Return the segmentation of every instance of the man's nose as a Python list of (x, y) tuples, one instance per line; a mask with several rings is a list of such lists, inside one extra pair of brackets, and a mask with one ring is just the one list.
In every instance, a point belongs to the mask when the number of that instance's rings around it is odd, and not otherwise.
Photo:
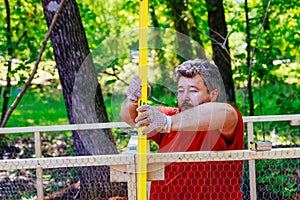
[(190, 92), (188, 90), (184, 92), (184, 94), (183, 99), (186, 100), (190, 100)]

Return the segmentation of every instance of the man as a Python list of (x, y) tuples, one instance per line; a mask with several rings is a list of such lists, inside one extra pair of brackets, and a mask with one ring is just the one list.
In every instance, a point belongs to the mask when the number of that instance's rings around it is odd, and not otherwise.
[[(142, 126), (148, 126), (143, 130), (143, 134), (147, 134), (147, 138), (155, 141), (159, 146), (158, 152), (177, 152), (200, 151), (240, 150), (244, 147), (243, 127), (242, 117), (238, 109), (228, 103), (224, 103), (225, 92), (222, 86), (222, 79), (217, 68), (213, 63), (203, 60), (194, 60), (190, 61), (186, 61), (176, 68), (175, 73), (175, 80), (178, 85), (178, 108), (144, 106), (138, 107), (137, 101), (141, 94), (140, 80), (136, 77), (134, 78), (129, 86), (126, 100), (122, 103), (121, 118), (127, 123), (138, 128)], [(181, 163), (171, 163), (166, 165), (165, 170), (165, 180), (161, 181), (152, 181), (150, 193), (150, 199), (174, 199), (178, 200), (203, 199), (242, 199), (242, 195), (240, 189), (243, 166), (241, 161), (213, 161), (215, 162)], [(142, 112), (139, 116), (137, 112)]]

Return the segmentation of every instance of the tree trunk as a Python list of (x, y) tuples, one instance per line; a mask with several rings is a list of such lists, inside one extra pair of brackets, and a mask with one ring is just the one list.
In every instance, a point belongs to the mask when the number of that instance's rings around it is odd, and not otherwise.
[[(202, 59), (207, 59), (206, 56), (205, 51), (203, 47), (203, 41), (202, 43), (200, 28), (198, 28), (198, 25), (199, 23), (197, 19), (197, 15), (195, 11), (195, 10), (192, 9), (190, 12), (191, 12), (191, 19), (189, 19), (190, 29), (190, 34), (193, 40), (197, 42), (197, 43), (195, 46), (195, 47), (197, 58)], [(200, 6), (195, 3), (191, 3), (191, 7), (198, 6)]]
[(154, 45), (156, 54), (157, 62), (159, 63), (154, 63), (160, 68), (161, 74), (161, 81), (162, 79), (164, 83), (169, 86), (173, 81), (171, 77), (170, 79), (170, 72), (169, 72), (167, 67), (166, 66), (166, 60), (164, 48), (165, 46), (164, 42), (162, 39), (162, 37), (164, 29), (159, 28), (159, 24), (158, 19), (155, 13), (155, 8), (151, 1), (150, 3), (149, 1), (149, 12), (151, 17), (151, 21), (154, 28), (150, 29), (149, 29), (154, 40)]
[[(245, 0), (245, 8), (246, 26), (246, 32), (247, 54), (247, 62), (248, 70), (247, 85), (247, 89), (249, 104), (249, 116), (253, 116), (254, 114), (254, 104), (252, 88), (252, 75), (251, 58), (251, 50), (250, 27), (248, 11), (248, 4), (247, 0)], [(245, 104), (246, 106), (246, 103)]]
[(212, 44), (213, 54), (213, 59), (215, 63), (218, 67), (223, 80), (226, 92), (226, 99), (230, 102), (235, 103), (235, 97), (233, 81), (232, 76), (231, 64), (231, 60), (229, 50), (228, 39), (228, 35), (225, 18), (223, 5), (222, 0), (206, 0), (207, 7), (208, 13), (208, 25), (210, 29), (210, 36)]
[[(100, 85), (97, 80), (97, 74), (94, 68), (82, 22), (77, 4), (75, 0), (66, 0), (64, 6), (53, 31), (51, 37), (55, 58), (63, 91), (63, 94), (70, 124), (87, 123), (107, 122), (108, 119)], [(79, 199), (106, 199), (111, 196), (126, 194), (127, 191), (124, 184), (114, 184), (110, 183), (109, 171), (109, 167), (83, 167), (79, 169), (81, 185)], [(113, 139), (111, 130), (101, 130), (73, 131), (73, 142), (76, 155), (90, 155), (113, 154), (117, 153), (117, 149)], [(48, 0), (42, 0), (45, 18), (49, 26), (58, 7), (59, 2)]]
[[(2, 112), (0, 124), (1, 124), (7, 112), (10, 98), (11, 86), (11, 75), (10, 75), (12, 68), (12, 63), (10, 59), (7, 62), (7, 67), (6, 84), (7, 82), (6, 86), (3, 91), (3, 99)], [(11, 33), (11, 23), (10, 8), (9, 1), (7, 0), (5, 0), (6, 14), (6, 20), (7, 24), (6, 29), (7, 49), (7, 53), (8, 57), (13, 58), (12, 40)], [(0, 89), (0, 96), (1, 94), (2, 93)], [(3, 137), (1, 136), (0, 136), (1, 139)]]

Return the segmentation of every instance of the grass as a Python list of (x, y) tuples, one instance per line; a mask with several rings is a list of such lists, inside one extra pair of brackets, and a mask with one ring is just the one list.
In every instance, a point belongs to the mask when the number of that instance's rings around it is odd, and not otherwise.
[[(25, 94), (17, 107), (12, 114), (7, 124), (7, 127), (39, 126), (52, 125), (68, 124), (67, 114), (63, 98), (62, 91), (57, 89), (50, 89), (30, 88)], [(10, 104), (16, 98), (16, 94), (20, 91), (17, 89), (13, 89), (11, 101)]]
[[(63, 97), (61, 90), (52, 88), (30, 88), (25, 94), (20, 102), (10, 117), (6, 126), (7, 127), (18, 127), (39, 126), (60, 125), (69, 124), (65, 105)], [(110, 121), (121, 121), (119, 116), (120, 108), (122, 101), (125, 97), (121, 96), (108, 96), (104, 93), (106, 106)], [(120, 132), (123, 130), (116, 128), (112, 130), (119, 148), (122, 149), (126, 147), (130, 136), (121, 135)], [(66, 140), (70, 140), (72, 139), (70, 130), (65, 132), (52, 132), (51, 134), (47, 134), (48, 139), (52, 141), (59, 135), (64, 134)], [(32, 138), (34, 134), (30, 133), (21, 133), (19, 134), (9, 134), (8, 141), (1, 141), (8, 144), (16, 138), (21, 136), (22, 137)], [(10, 104), (14, 101), (20, 91), (17, 87), (12, 90), (12, 94)], [(2, 102), (0, 98), (0, 105), (2, 105)]]

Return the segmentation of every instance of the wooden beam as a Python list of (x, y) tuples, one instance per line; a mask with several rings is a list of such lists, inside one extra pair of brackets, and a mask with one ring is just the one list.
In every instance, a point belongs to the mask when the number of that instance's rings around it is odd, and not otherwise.
[[(128, 182), (130, 172), (131, 173), (137, 173), (134, 171), (127, 171), (128, 169), (128, 167), (125, 165), (111, 165), (110, 170), (110, 178), (111, 182)], [(158, 180), (164, 180), (164, 171), (165, 167), (164, 163), (155, 163), (153, 164), (148, 164), (147, 167), (147, 181)], [(129, 168), (129, 169), (133, 169), (131, 168)]]
[(294, 119), (296, 120), (291, 120), (290, 125), (293, 126), (300, 126), (300, 119)]
[[(44, 199), (44, 195), (43, 178), (43, 168), (39, 167), (37, 167), (36, 170), (36, 179), (37, 191), (37, 195), (39, 200), (43, 200)], [(35, 146), (35, 150), (36, 158), (42, 158), (42, 152), (41, 141), (41, 137), (40, 132), (35, 132), (34, 134)]]
[(300, 114), (294, 114), (292, 115), (273, 115), (257, 116), (243, 116), (243, 121), (244, 123), (253, 122), (261, 122), (278, 121), (287, 121), (296, 120), (300, 120)]
[(36, 132), (46, 132), (63, 131), (82, 130), (91, 130), (100, 129), (119, 128), (126, 128), (130, 127), (129, 125), (124, 122), (108, 122), (106, 123), (101, 123), (81, 124), (74, 124), (64, 125), (44, 126), (39, 126), (23, 127), (0, 128), (0, 134), (17, 133), (26, 133), (31, 132), (29, 133)]
[[(147, 162), (150, 164), (160, 163), (181, 162), (196, 162), (219, 161), (246, 160), (280, 159), (295, 158), (300, 158), (300, 147), (296, 148), (277, 148), (270, 151), (259, 151), (243, 150), (221, 151), (209, 151), (189, 152), (167, 153), (149, 153), (147, 156)], [(87, 156), (44, 158), (13, 159), (4, 160), (0, 160), (0, 170), (30, 169), (35, 169), (38, 167), (45, 169), (57, 168), (66, 167), (96, 166), (100, 166), (123, 165), (134, 164), (134, 154), (118, 154), (116, 155), (103, 155)]]

